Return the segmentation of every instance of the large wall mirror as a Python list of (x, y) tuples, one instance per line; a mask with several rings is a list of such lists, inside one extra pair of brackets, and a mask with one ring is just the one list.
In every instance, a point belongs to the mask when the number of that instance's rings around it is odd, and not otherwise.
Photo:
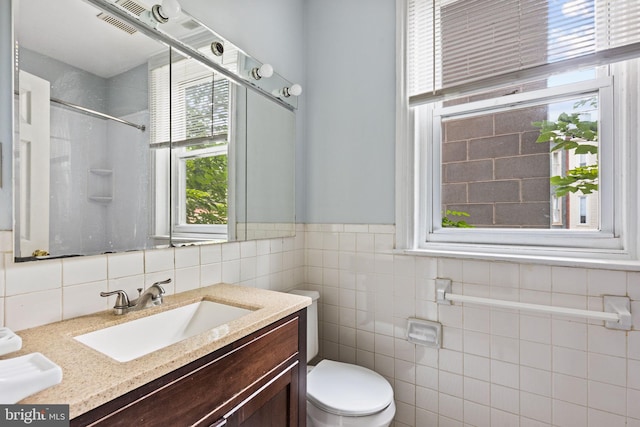
[[(14, 0), (16, 45), (14, 169), (14, 211), (15, 259), (25, 260), (137, 250), (163, 246), (289, 236), (295, 234), (294, 171), (295, 110), (286, 89), (293, 86), (276, 73), (267, 79), (256, 79), (256, 71), (261, 65), (183, 11), (166, 23), (148, 23), (155, 2), (148, 0), (119, 0), (112, 2), (73, 0)], [(117, 8), (150, 28), (132, 25), (109, 8)], [(166, 42), (168, 37), (190, 48), (193, 55)]]

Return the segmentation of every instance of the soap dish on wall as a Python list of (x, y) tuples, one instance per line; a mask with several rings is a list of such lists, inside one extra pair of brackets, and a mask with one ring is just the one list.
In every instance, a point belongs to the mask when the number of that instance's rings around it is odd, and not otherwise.
[(0, 356), (16, 351), (21, 349), (22, 345), (22, 339), (17, 335), (9, 328), (4, 327), (0, 329)]
[(406, 338), (411, 343), (429, 347), (440, 348), (441, 346), (442, 327), (441, 323), (417, 318), (409, 318), (407, 322)]
[(62, 382), (62, 371), (60, 367), (38, 352), (0, 361), (0, 404), (13, 404), (32, 394)]

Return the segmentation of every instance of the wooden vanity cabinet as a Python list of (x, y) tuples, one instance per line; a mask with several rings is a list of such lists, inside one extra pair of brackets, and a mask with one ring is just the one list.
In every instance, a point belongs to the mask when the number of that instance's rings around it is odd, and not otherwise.
[(306, 423), (306, 310), (303, 309), (235, 342), (98, 407), (71, 420), (71, 426), (161, 426), (271, 427), (296, 426), (304, 427)]

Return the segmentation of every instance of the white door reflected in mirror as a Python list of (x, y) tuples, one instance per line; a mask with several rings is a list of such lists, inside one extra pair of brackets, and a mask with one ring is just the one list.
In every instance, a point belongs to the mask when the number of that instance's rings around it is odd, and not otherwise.
[(21, 251), (35, 256), (48, 255), (49, 247), (49, 205), (50, 183), (49, 175), (50, 165), (50, 85), (48, 81), (21, 70), (19, 74), (19, 155), (19, 171), (20, 189), (19, 198), (20, 220), (20, 243)]

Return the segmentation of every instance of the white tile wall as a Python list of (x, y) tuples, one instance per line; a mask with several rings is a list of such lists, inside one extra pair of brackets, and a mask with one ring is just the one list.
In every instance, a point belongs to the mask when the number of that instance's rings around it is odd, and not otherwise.
[[(145, 288), (155, 282), (171, 278), (173, 282), (164, 286), (166, 291), (170, 294), (226, 281), (232, 283), (278, 290), (288, 290), (304, 282), (304, 226), (298, 226), (297, 237), (268, 239), (249, 242), (194, 246), (113, 254), (97, 256), (23, 263), (14, 263), (12, 256), (12, 232), (0, 231), (0, 324), (18, 331), (52, 322), (106, 310), (114, 305), (115, 297), (104, 298), (99, 296), (100, 291), (122, 289), (132, 296), (137, 295), (137, 288)], [(258, 260), (259, 256), (268, 256), (266, 264), (263, 259), (258, 270)], [(355, 340), (350, 348), (355, 348)]]
[(69, 286), (64, 286), (62, 290), (62, 318), (67, 319), (106, 310), (109, 308), (108, 299), (99, 297), (99, 293), (108, 290), (108, 281), (99, 281)]
[(222, 254), (221, 256), (222, 249), (222, 245), (204, 245), (199, 247), (200, 249), (200, 260), (202, 264), (220, 263), (222, 260)]
[(5, 304), (5, 321), (6, 325), (16, 331), (62, 320), (62, 288), (27, 293), (6, 297)]
[(555, 398), (552, 403), (552, 424), (555, 426), (564, 427), (587, 426), (587, 407), (563, 401)]
[(98, 281), (103, 281), (107, 279), (107, 257), (79, 257), (77, 258), (67, 258), (62, 260), (62, 276), (63, 286), (69, 286)]
[[(401, 255), (393, 252), (394, 227), (334, 224), (330, 225), (307, 225), (305, 275), (306, 286), (321, 292), (321, 349), (323, 357), (347, 361), (355, 357), (357, 363), (374, 369), (389, 379), (394, 386), (398, 405), (395, 426), (522, 426), (640, 426), (640, 286), (640, 273), (556, 266)], [(541, 315), (510, 310), (456, 304), (448, 306), (435, 304), (434, 281), (436, 277), (452, 278), (455, 293), (578, 308), (602, 310), (602, 294), (629, 295), (633, 301), (632, 310), (638, 305), (637, 328), (628, 332), (607, 330), (601, 323), (554, 315)], [(443, 325), (443, 348), (436, 350), (408, 344), (403, 337), (406, 321), (410, 315), (440, 321)], [(354, 288), (356, 317), (353, 321)]]
[(186, 247), (175, 248), (175, 268), (182, 268), (198, 266), (201, 264), (200, 256), (200, 247), (196, 246), (184, 246)]
[(552, 396), (557, 399), (583, 406), (587, 406), (587, 379), (555, 373), (553, 375), (553, 392)]
[(31, 265), (31, 263), (11, 263), (5, 266), (5, 295), (9, 296), (60, 288), (62, 284), (62, 264), (61, 260), (54, 260), (50, 262), (35, 263), (37, 265)]
[[(124, 289), (134, 293), (136, 288), (170, 277), (175, 281), (166, 287), (169, 294), (224, 281), (277, 290), (303, 286), (320, 291), (320, 332), (322, 357), (351, 362), (374, 369), (389, 379), (394, 387), (397, 407), (396, 426), (559, 426), (640, 426), (640, 329), (625, 332), (608, 330), (600, 323), (571, 318), (457, 304), (449, 306), (435, 304), (434, 278), (452, 278), (457, 293), (579, 308), (602, 309), (601, 294), (629, 294), (634, 309), (640, 306), (640, 273), (633, 272), (402, 255), (394, 252), (395, 227), (384, 225), (310, 224), (297, 227), (297, 237), (108, 255), (16, 265), (11, 258), (11, 232), (0, 233), (0, 321), (17, 330), (106, 309), (114, 302), (96, 295), (102, 290)], [(404, 339), (406, 319), (413, 315), (443, 323), (443, 349), (433, 349), (412, 345)], [(633, 318), (640, 327), (640, 307)]]
[(200, 270), (198, 266), (176, 269), (175, 268), (174, 291), (177, 293), (199, 288), (201, 284), (200, 277)]
[(131, 253), (113, 254), (107, 255), (108, 269), (108, 277), (113, 279), (141, 274), (144, 272), (144, 268), (145, 252), (129, 252)]
[(519, 384), (520, 386), (520, 390), (529, 392), (544, 396), (550, 397), (552, 394), (552, 373), (548, 371), (538, 369), (524, 366), (520, 366), (519, 372), (520, 378)]
[(175, 248), (168, 248), (166, 249), (162, 249), (144, 252), (144, 268), (145, 272), (149, 273), (173, 270), (175, 267)]

